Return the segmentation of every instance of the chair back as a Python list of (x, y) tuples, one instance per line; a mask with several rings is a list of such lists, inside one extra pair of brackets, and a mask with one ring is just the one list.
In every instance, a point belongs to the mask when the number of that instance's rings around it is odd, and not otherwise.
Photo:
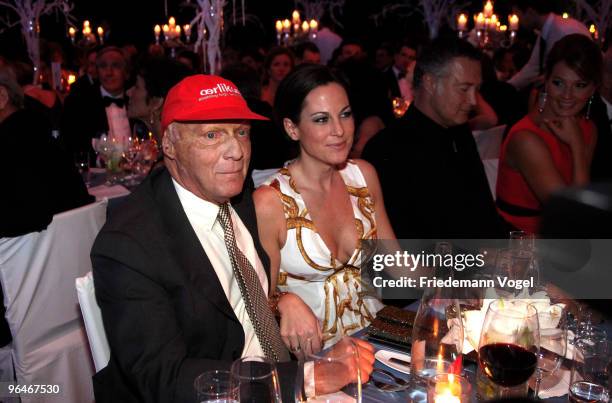
[(83, 276), (91, 270), (90, 251), (96, 236), (106, 219), (107, 200), (103, 200), (89, 205), (55, 215), (51, 223), (46, 230), (17, 237), (0, 239), (0, 279), (3, 288), (7, 319), (13, 338), (13, 358), (17, 381), (31, 383), (63, 383), (66, 392), (61, 396), (66, 401), (89, 401), (93, 371), (86, 344), (86, 338), (81, 320), (74, 284), (75, 278)]
[(97, 372), (106, 367), (110, 358), (110, 349), (102, 322), (101, 312), (96, 300), (94, 284), (92, 272), (88, 272), (86, 276), (77, 278), (75, 282), (78, 298), (86, 330), (90, 348), (96, 371)]

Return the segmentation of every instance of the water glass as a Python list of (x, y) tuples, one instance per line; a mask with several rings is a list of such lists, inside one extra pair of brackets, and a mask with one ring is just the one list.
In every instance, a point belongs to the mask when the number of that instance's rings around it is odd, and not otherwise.
[(610, 388), (612, 388), (612, 342), (607, 340), (579, 339), (574, 343), (574, 363), (571, 374), (569, 393), (569, 402), (598, 402), (607, 403), (610, 399)]
[(196, 396), (196, 403), (238, 403), (238, 391), (232, 384), (231, 379), (231, 375), (229, 371), (213, 370), (202, 373), (194, 380), (194, 385)]
[(314, 370), (314, 385), (308, 385), (308, 379), (305, 380), (305, 387), (307, 396), (297, 396), (297, 401), (320, 402), (351, 402), (362, 403), (362, 378), (359, 363), (358, 349), (350, 337), (345, 337), (328, 350), (313, 354), (307, 355), (305, 365), (311, 365)]
[(278, 373), (275, 364), (270, 360), (264, 357), (244, 357), (237, 360), (232, 364), (231, 371), (232, 386), (236, 389), (241, 403), (282, 403)]

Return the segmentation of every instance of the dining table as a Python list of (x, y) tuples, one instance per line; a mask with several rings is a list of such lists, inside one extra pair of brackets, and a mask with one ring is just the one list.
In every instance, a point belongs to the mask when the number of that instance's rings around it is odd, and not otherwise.
[[(371, 380), (362, 387), (362, 398), (363, 402), (401, 402), (414, 401), (409, 399), (412, 392), (410, 388), (401, 391), (393, 392), (386, 392), (378, 389), (374, 384), (373, 380), (380, 379), (375, 371)], [(474, 360), (466, 359), (464, 355), (463, 366), (463, 376), (467, 378), (470, 382), (472, 395), (471, 402), (475, 402), (479, 401), (476, 396), (476, 375), (477, 365)], [(363, 329), (353, 336), (367, 340), (373, 345), (376, 351), (385, 351), (394, 352), (409, 356), (409, 352), (401, 348), (369, 339), (365, 329)], [(391, 373), (395, 376), (406, 381), (410, 381), (410, 375), (384, 364), (377, 359), (375, 362), (375, 368), (383, 369)], [(544, 402), (555, 403), (568, 402), (567, 394), (561, 396), (539, 399)], [(606, 331), (608, 337), (612, 336), (612, 321), (608, 320), (604, 320), (599, 326)], [(417, 311), (419, 306), (420, 301), (416, 301), (404, 308), (413, 311)], [(560, 370), (571, 370), (570, 366), (571, 360), (566, 360)]]

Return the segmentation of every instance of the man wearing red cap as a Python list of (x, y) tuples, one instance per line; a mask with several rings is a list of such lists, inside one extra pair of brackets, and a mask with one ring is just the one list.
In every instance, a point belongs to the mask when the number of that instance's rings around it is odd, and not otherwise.
[[(185, 79), (169, 91), (162, 112), (163, 149), (166, 167), (155, 171), (109, 219), (96, 240), (91, 253), (96, 291), (111, 351), (109, 365), (94, 376), (96, 402), (193, 402), (195, 377), (206, 370), (227, 369), (232, 361), (244, 356), (265, 356), (278, 364), (284, 401), (294, 401), (297, 364), (289, 361), (289, 355), (281, 340), (278, 327), (267, 304), (268, 286), (268, 259), (259, 242), (251, 193), (251, 183), (243, 190), (251, 152), (249, 133), (251, 120), (266, 119), (250, 111), (234, 83), (215, 76), (196, 75)], [(369, 374), (373, 360), (370, 350), (362, 358), (365, 373)], [(327, 390), (340, 389), (347, 379), (334, 385), (325, 385)], [(319, 370), (310, 368), (319, 389)]]

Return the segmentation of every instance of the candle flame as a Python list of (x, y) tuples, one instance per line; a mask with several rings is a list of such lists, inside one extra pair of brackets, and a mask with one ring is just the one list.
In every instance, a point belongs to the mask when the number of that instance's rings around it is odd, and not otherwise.
[(591, 24), (589, 28), (589, 32), (592, 34), (594, 34), (596, 32), (596, 28), (594, 24)]
[(282, 31), (283, 27), (283, 22), (281, 20), (277, 20), (275, 25), (277, 33), (280, 33)]
[(68, 83), (69, 85), (73, 84), (76, 80), (76, 76), (73, 74), (69, 74), (68, 79)]
[(312, 19), (311, 18), (309, 25), (310, 25), (310, 29), (312, 30), (316, 30), (318, 27), (318, 22), (316, 20)]
[(565, 11), (562, 15), (563, 20), (564, 19), (568, 19), (569, 18), (569, 14), (566, 12)]

